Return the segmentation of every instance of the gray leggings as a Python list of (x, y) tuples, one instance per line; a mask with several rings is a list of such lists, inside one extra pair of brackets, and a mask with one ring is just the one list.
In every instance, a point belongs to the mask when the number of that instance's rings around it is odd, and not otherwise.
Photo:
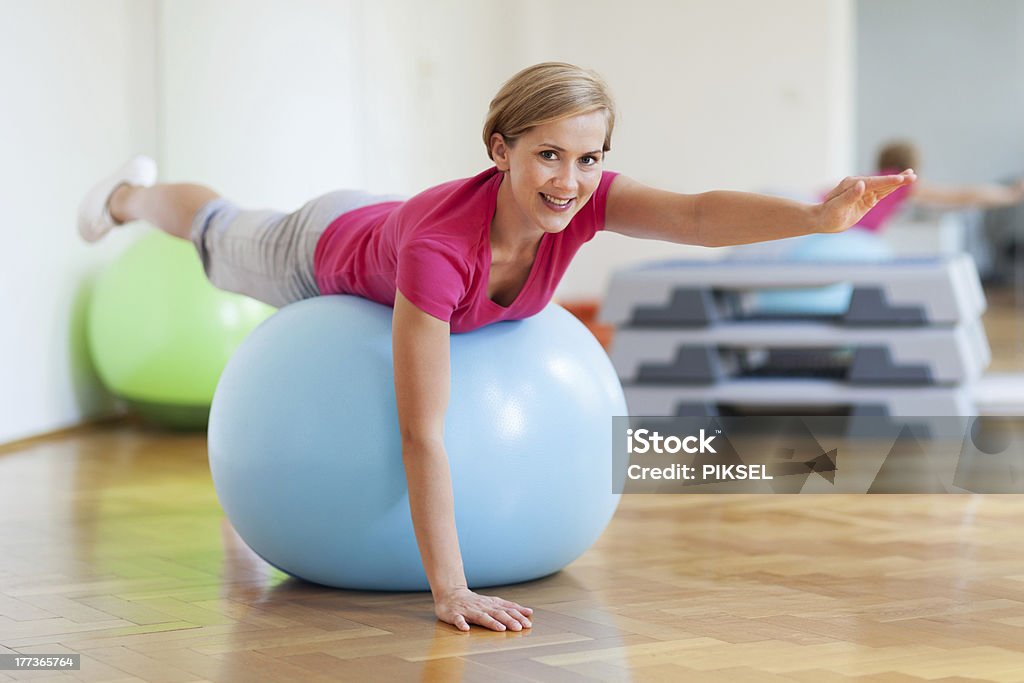
[(206, 203), (194, 216), (191, 231), (191, 240), (199, 255), (208, 279), (218, 288), (248, 296), (276, 307), (320, 295), (313, 272), (313, 256), (318, 239), (332, 221), (346, 212), (371, 204), (405, 199), (394, 195), (375, 195), (359, 191), (341, 190), (319, 196), (292, 213), (267, 210), (243, 210), (227, 199), (219, 198)]

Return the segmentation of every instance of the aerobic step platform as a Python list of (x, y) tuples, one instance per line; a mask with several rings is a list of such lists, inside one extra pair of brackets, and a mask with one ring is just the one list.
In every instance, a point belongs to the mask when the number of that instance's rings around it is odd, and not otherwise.
[(622, 382), (633, 384), (709, 384), (732, 379), (813, 377), (840, 380), (855, 384), (896, 384), (909, 385), (956, 384), (978, 380), (991, 360), (990, 348), (979, 319), (954, 326), (881, 328), (877, 327), (857, 327), (803, 320), (790, 322), (724, 322), (700, 328), (621, 328), (616, 332), (611, 353), (612, 362)]
[(950, 387), (873, 387), (851, 386), (842, 382), (818, 379), (740, 379), (702, 386), (674, 386), (628, 385), (623, 388), (631, 415), (664, 416), (787, 415), (875, 415), (903, 417), (972, 415), (976, 412), (969, 385)]
[(616, 273), (601, 311), (601, 321), (620, 327), (677, 327), (709, 325), (721, 321), (757, 318), (756, 297), (757, 292), (807, 289), (813, 291), (828, 286), (847, 285), (852, 288), (848, 309), (837, 320), (847, 325), (949, 325), (978, 319), (985, 309), (985, 299), (975, 265), (967, 254), (931, 259), (899, 259), (882, 262), (774, 262), (731, 260), (715, 261), (673, 261), (653, 264)]

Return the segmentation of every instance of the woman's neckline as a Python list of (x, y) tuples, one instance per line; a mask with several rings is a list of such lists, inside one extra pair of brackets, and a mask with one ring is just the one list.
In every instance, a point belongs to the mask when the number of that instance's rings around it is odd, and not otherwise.
[(488, 291), (490, 283), (493, 260), (493, 252), (491, 244), (491, 230), (497, 208), (498, 195), (505, 175), (498, 170), (496, 186), (490, 196), (490, 204), (484, 229), (485, 255), (485, 267), (483, 287), (483, 298), (491, 305), (503, 311), (511, 310), (521, 301), (525, 293), (530, 287), (535, 279), (538, 268), (537, 263), (540, 259), (550, 234), (546, 232), (542, 234), (533, 258), (528, 276), (512, 301), (506, 306), (500, 304), (492, 299)]

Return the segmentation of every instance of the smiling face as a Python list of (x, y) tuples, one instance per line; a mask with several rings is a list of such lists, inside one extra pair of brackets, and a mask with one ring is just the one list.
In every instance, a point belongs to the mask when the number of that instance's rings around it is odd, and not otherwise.
[(600, 183), (604, 154), (602, 150), (606, 139), (607, 117), (603, 109), (588, 113), (572, 116), (535, 126), (517, 138), (511, 146), (497, 133), (492, 136), (492, 156), (498, 169), (506, 173), (499, 191), (497, 216), (508, 226), (527, 237), (540, 231), (554, 233), (564, 230), (576, 213), (585, 205)]

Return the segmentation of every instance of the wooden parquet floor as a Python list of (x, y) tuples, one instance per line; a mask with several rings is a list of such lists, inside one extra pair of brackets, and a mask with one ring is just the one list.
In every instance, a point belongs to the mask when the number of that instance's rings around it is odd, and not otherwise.
[(0, 680), (67, 681), (585, 681), (1024, 681), (1024, 498), (1017, 496), (792, 496), (686, 495), (626, 496), (608, 531), (595, 547), (561, 574), (494, 592), (535, 608), (534, 629), (522, 633), (460, 632), (433, 619), (429, 595), (337, 591), (286, 578), (250, 553), (223, 517), (212, 488), (203, 436), (164, 434), (125, 425), (90, 430), (6, 449), (0, 456), (0, 653), (81, 653), (82, 669), (76, 672), (0, 672)]
[[(468, 681), (726, 681), (827, 683), (841, 681), (1024, 681), (1024, 496), (839, 496), (625, 495), (607, 533), (583, 557), (555, 576), (493, 592), (535, 608), (532, 631), (461, 633), (434, 620), (429, 595), (338, 591), (289, 579), (253, 556), (223, 517), (212, 486), (203, 436), (154, 432), (131, 424), (115, 424), (0, 448), (0, 653), (42, 654), (81, 653), (81, 671), (0, 672), (0, 681), (143, 681), (178, 683), (197, 681)], [(992, 293), (985, 323), (994, 353), (993, 370), (1024, 370), (1024, 325), (1015, 295)]]

